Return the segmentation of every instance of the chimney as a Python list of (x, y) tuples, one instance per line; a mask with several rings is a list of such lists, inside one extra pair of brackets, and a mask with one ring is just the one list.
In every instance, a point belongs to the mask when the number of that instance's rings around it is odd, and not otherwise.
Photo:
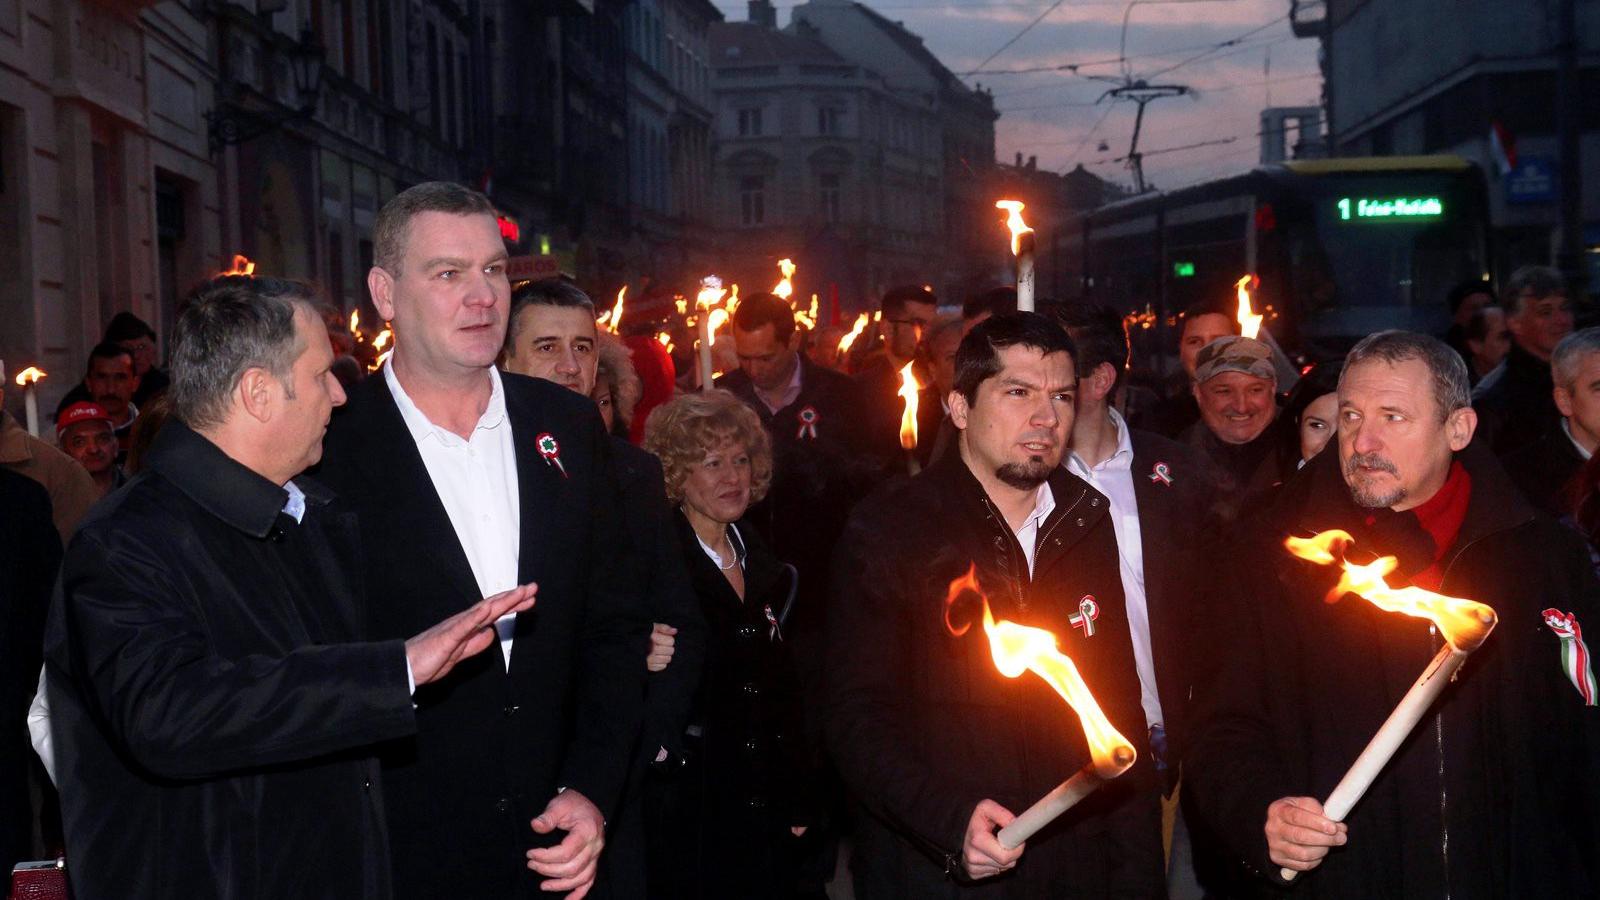
[(1023, 165), (1023, 157), (1022, 152), (1018, 151), (1015, 157), (1015, 168), (1021, 169)]
[(776, 9), (771, 0), (748, 0), (748, 20), (752, 23), (770, 29), (776, 29)]
[(1027, 162), (1027, 168), (1030, 172), (1036, 170), (1037, 166), (1037, 159), (1036, 155), (1029, 155)]

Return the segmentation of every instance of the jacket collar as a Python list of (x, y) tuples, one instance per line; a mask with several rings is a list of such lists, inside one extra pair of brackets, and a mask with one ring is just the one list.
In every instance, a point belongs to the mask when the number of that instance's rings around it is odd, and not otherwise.
[(0, 411), (0, 462), (9, 464), (26, 462), (32, 458), (33, 452), (27, 440), (31, 437), (9, 412)]
[[(256, 538), (267, 538), (289, 498), (289, 492), (228, 456), (212, 442), (179, 420), (172, 420), (160, 430), (150, 452), (149, 466), (209, 513), (229, 525)], [(308, 478), (297, 478), (296, 483), (305, 494), (308, 506), (327, 504), (332, 498), (331, 493)]]
[[(990, 520), (989, 528), (1015, 540), (1015, 535), (991, 501), (982, 485), (961, 456), (957, 436), (947, 451), (918, 477), (929, 479), (943, 496), (955, 501), (962, 517), (981, 529), (983, 520)], [(1093, 513), (1085, 513), (1081, 501), (1094, 491), (1087, 483), (1067, 469), (1065, 465), (1058, 465), (1047, 478), (1055, 503), (1054, 509), (1042, 524), (1042, 532), (1071, 511), (1078, 517), (1097, 517), (1104, 513), (1109, 504), (1103, 502), (1091, 508)], [(1043, 568), (1036, 562), (1035, 572)]]

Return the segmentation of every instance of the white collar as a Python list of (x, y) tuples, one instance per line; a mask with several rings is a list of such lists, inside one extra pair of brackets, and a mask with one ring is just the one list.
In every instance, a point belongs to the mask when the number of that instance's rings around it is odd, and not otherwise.
[[(736, 558), (742, 563), (745, 555), (743, 549), (744, 543), (736, 525), (730, 523), (727, 527), (729, 534), (729, 541)], [(724, 562), (720, 554), (696, 534), (696, 539), (703, 551), (720, 569), (724, 568)]]
[(1105, 460), (1093, 467), (1088, 466), (1076, 450), (1069, 450), (1068, 456), (1069, 468), (1082, 477), (1094, 470), (1131, 470), (1134, 451), (1131, 442), (1131, 432), (1121, 414), (1114, 407), (1107, 407), (1107, 413), (1117, 434), (1117, 442), (1115, 451)]
[(290, 516), (298, 523), (303, 522), (303, 517), (306, 511), (306, 496), (302, 489), (291, 480), (284, 484), (283, 488), (287, 493), (287, 498), (282, 510), (283, 513)]
[[(464, 443), (461, 438), (448, 430), (436, 425), (416, 406), (394, 374), (392, 364), (385, 364), (382, 369), (385, 380), (413, 440), (419, 444), (431, 436), (443, 444), (447, 445)], [(497, 369), (491, 365), (488, 369), (491, 384), (491, 395), (488, 403), (474, 430), (491, 430), (501, 425), (506, 419), (506, 408), (502, 380)]]
[(1053, 494), (1048, 481), (1041, 483), (1036, 495), (1034, 509), (1024, 521), (1018, 533), (1031, 528), (1039, 528), (1053, 511), (1056, 505)]
[(1561, 429), (1583, 460), (1587, 461), (1592, 457), (1592, 453), (1583, 446), (1572, 434), (1569, 420), (1563, 416), (1561, 423)]

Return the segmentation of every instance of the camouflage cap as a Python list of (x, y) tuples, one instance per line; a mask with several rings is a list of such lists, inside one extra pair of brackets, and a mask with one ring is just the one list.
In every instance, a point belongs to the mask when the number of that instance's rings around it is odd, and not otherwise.
[(1236, 335), (1219, 338), (1202, 348), (1197, 357), (1194, 378), (1195, 384), (1201, 384), (1216, 376), (1226, 372), (1238, 372), (1255, 377), (1276, 381), (1272, 350), (1264, 343), (1255, 339)]

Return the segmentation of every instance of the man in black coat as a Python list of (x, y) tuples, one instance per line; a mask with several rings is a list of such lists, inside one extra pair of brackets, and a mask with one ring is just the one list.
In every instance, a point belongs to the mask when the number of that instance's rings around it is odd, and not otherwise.
[[(972, 330), (958, 350), (956, 389), (949, 398), (959, 435), (956, 450), (910, 481), (867, 500), (856, 510), (840, 543), (828, 627), (829, 671), (823, 714), (830, 749), (845, 781), (871, 814), (859, 823), (852, 860), (858, 898), (1164, 896), (1157, 798), (1108, 501), (1060, 464), (1071, 430), (1077, 386), (1070, 339), (1055, 323), (1033, 312), (995, 315)], [(998, 672), (976, 610), (946, 603), (951, 584), (972, 570), (996, 618), (1052, 630), (1114, 727), (1138, 750), (1138, 762), (1018, 849), (1004, 850), (994, 831), (1085, 764), (1090, 754), (1077, 716), (1042, 680), (1029, 673), (1010, 680)]]
[[(1195, 451), (1154, 433), (1130, 427), (1111, 403), (1130, 352), (1120, 315), (1109, 308), (1078, 306), (1061, 311), (1059, 318), (1073, 339), (1081, 372), (1067, 468), (1108, 497), (1117, 539), (1120, 570), (1141, 688), (1141, 702), (1168, 805), (1175, 805), (1194, 668), (1214, 665), (1216, 654), (1190, 640), (1198, 621), (1205, 615), (1217, 528), (1209, 518), (1213, 488)], [(1176, 894), (1195, 885), (1186, 831), (1179, 826), (1169, 844), (1173, 847), (1168, 882)]]
[[(675, 512), (668, 502), (661, 463), (654, 455), (614, 435), (611, 440), (619, 481), (618, 487), (630, 552), (617, 554), (616, 563), (631, 570), (632, 596), (640, 605), (639, 614), (652, 622), (648, 654), (639, 661), (649, 669), (643, 730), (618, 813), (609, 821), (607, 846), (595, 895), (628, 898), (645, 896), (646, 839), (641, 788), (647, 766), (672, 769), (681, 764), (685, 730), (706, 654), (707, 625), (679, 551)], [(593, 302), (579, 287), (561, 277), (520, 284), (513, 293), (502, 366), (505, 371), (551, 381), (587, 397), (592, 396), (597, 378), (599, 339)]]
[(373, 745), (416, 729), (411, 692), (447, 675), (457, 662), (491, 646), (495, 618), (533, 605), (533, 589), (518, 587), (405, 639), (364, 642), (368, 613), (351, 516), (327, 490), (298, 473), (317, 461), (329, 415), (345, 396), (329, 372), (333, 355), (306, 285), (234, 275), (213, 280), (191, 296), (175, 331), (172, 417), (153, 446), (147, 471), (92, 510), (68, 548), (47, 629), (47, 681), (72, 891), (77, 898), (266, 897), (389, 897), (391, 890), (382, 790)]
[(31, 857), (33, 806), (29, 796), (29, 771), (34, 767), (24, 720), (38, 682), (42, 654), (44, 622), (62, 553), (59, 537), (53, 525), (49, 495), (42, 486), (25, 476), (0, 467), (0, 561), (0, 664), (0, 871), (9, 872), (17, 862)]
[(506, 252), (487, 197), (452, 184), (431, 181), (406, 190), (387, 203), (374, 224), (375, 264), (367, 278), (377, 309), (395, 330), (394, 352), (380, 374), (364, 381), (330, 431), (321, 475), (356, 507), (369, 589), (377, 598), (371, 622), (376, 637), (396, 636), (467, 605), (486, 586), (538, 582), (540, 601), (537, 611), (498, 622), (499, 650), (469, 661), (440, 684), (417, 693), (417, 735), (386, 748), (383, 760), (397, 894), (419, 898), (543, 896), (540, 891), (588, 892), (596, 872), (606, 818), (616, 807), (638, 734), (644, 693), (643, 651), (649, 630), (614, 558), (630, 552), (620, 523), (610, 442), (593, 402), (555, 384), (494, 370), (506, 330), (510, 288), (505, 272)]
[(803, 681), (813, 685), (821, 663), (816, 650), (824, 619), (828, 567), (836, 542), (852, 506), (878, 479), (885, 461), (869, 443), (866, 413), (858, 387), (848, 376), (814, 364), (794, 348), (795, 322), (789, 304), (769, 294), (744, 297), (733, 317), (732, 326), (741, 368), (720, 378), (715, 385), (736, 395), (755, 411), (773, 438), (773, 481), (767, 497), (751, 508), (746, 517), (761, 533), (778, 558), (795, 566), (800, 578), (799, 595), (790, 628)]
[(1600, 443), (1600, 328), (1586, 328), (1570, 334), (1559, 343), (1552, 355), (1553, 399), (1560, 415), (1557, 423), (1531, 443), (1504, 456), (1502, 460), (1511, 479), (1533, 504), (1556, 519), (1574, 513), (1577, 476)]
[(1573, 330), (1574, 314), (1562, 274), (1551, 267), (1527, 266), (1513, 272), (1504, 289), (1502, 304), (1513, 343), (1501, 365), (1482, 379), (1472, 393), (1473, 404), (1479, 416), (1481, 433), (1496, 454), (1503, 456), (1537, 439), (1556, 424), (1559, 416), (1552, 397), (1551, 356), (1558, 342)]
[[(1563, 670), (1563, 621), (1593, 621), (1596, 579), (1575, 537), (1524, 503), (1481, 447), (1470, 444), (1476, 423), (1462, 359), (1436, 338), (1386, 331), (1363, 340), (1348, 355), (1339, 386), (1339, 453), (1320, 453), (1283, 492), (1273, 513), (1240, 533), (1237, 549), (1226, 556), (1232, 577), (1197, 640), (1231, 648), (1216, 683), (1196, 686), (1197, 722), (1184, 773), (1194, 807), (1228, 846), (1240, 877), (1231, 895), (1279, 895), (1281, 866), (1297, 872), (1295, 894), (1311, 897), (1502, 898), (1595, 896), (1596, 859), (1595, 722), (1591, 673)], [(1350, 561), (1364, 564), (1381, 555), (1399, 560), (1387, 581), (1486, 603), (1498, 613), (1498, 624), (1342, 823), (1324, 816), (1322, 802), (1443, 644), (1430, 622), (1383, 610), (1353, 595), (1324, 599), (1339, 578), (1338, 567), (1291, 558), (1283, 541), (1335, 529), (1354, 536)]]

